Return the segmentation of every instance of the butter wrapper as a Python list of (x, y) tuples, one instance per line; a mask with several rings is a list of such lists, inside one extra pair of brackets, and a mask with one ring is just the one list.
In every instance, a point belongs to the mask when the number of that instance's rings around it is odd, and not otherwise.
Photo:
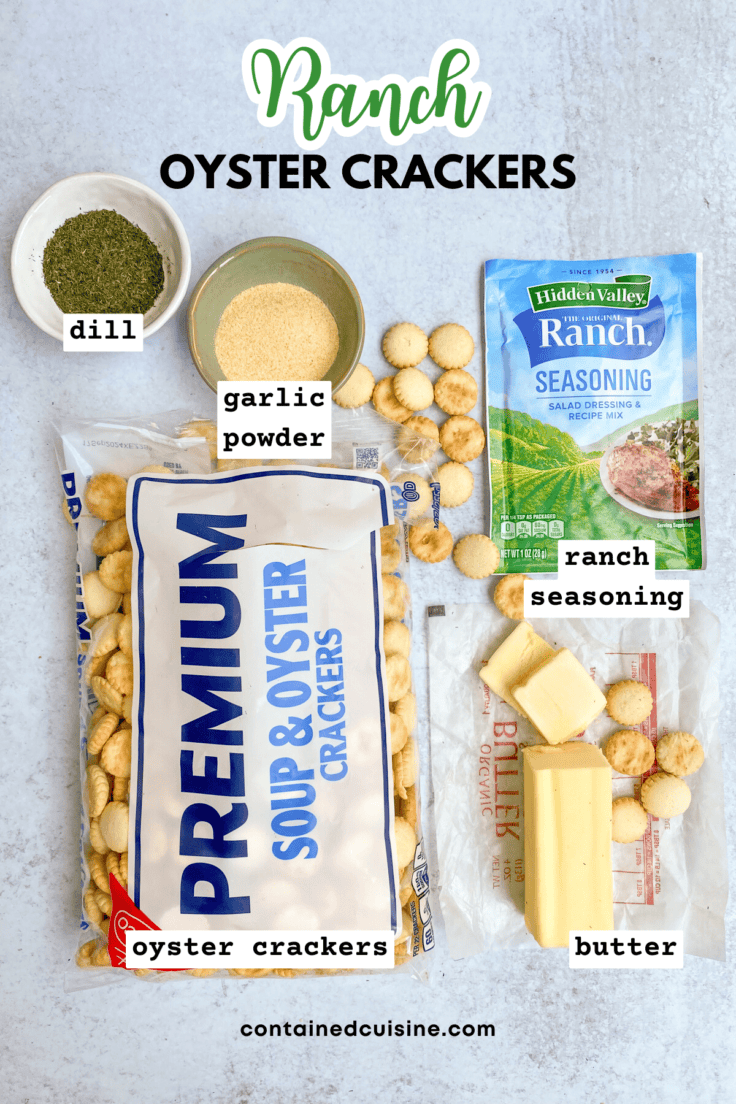
[[(723, 781), (717, 726), (718, 706), (717, 668), (719, 629), (718, 619), (702, 603), (692, 601), (689, 619), (627, 620), (534, 620), (534, 630), (555, 649), (566, 647), (580, 661), (603, 692), (616, 681), (633, 678), (648, 684), (655, 704), (650, 715), (639, 728), (654, 742), (668, 731), (685, 730), (694, 733), (705, 748), (705, 764), (686, 780), (693, 794), (686, 814), (669, 820), (650, 818), (643, 838), (629, 844), (611, 844), (615, 930), (683, 930), (686, 953), (725, 960), (725, 914), (728, 892)], [(490, 604), (440, 606), (445, 615), (429, 618), (429, 665), (432, 778), (439, 866), (440, 902), (451, 954), (459, 959), (492, 948), (537, 948), (525, 925), (524, 807), (522, 749), (543, 742), (530, 722), (483, 684), (477, 672), (515, 627)], [(588, 727), (582, 739), (601, 747), (620, 726), (604, 712)], [(637, 796), (641, 780), (613, 772), (612, 797)]]

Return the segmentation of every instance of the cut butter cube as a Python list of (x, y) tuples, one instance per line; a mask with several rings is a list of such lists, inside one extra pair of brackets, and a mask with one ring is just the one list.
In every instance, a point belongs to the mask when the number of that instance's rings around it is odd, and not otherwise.
[(512, 693), (518, 704), (544, 738), (551, 744), (561, 744), (581, 733), (606, 707), (606, 698), (582, 665), (567, 648), (563, 648), (544, 661), (512, 687)]
[(512, 689), (514, 685), (523, 682), (538, 667), (546, 660), (554, 656), (554, 649), (542, 638), (534, 632), (528, 623), (522, 621), (500, 645), (480, 672), (481, 679), (499, 696), (523, 716), (527, 715), (519, 704)]
[(541, 947), (568, 946), (570, 930), (613, 930), (611, 842), (611, 768), (600, 749), (586, 742), (556, 746), (540, 745), (523, 748), (524, 785), (525, 924)]

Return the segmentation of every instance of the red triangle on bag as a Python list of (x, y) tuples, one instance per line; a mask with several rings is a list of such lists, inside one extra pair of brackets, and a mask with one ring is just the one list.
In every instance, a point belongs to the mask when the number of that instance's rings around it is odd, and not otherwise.
[(108, 936), (108, 951), (112, 966), (126, 969), (126, 934), (127, 930), (146, 931), (160, 931), (161, 929), (146, 916), (135, 904), (115, 877), (111, 873), (109, 879), (112, 902), (112, 908)]

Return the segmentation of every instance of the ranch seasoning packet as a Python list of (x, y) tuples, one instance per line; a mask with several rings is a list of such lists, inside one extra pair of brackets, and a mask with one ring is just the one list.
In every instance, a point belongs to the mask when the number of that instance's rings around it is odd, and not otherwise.
[(500, 573), (556, 571), (558, 539), (655, 539), (657, 569), (700, 569), (705, 562), (700, 459), (701, 343), (700, 310), (701, 258), (697, 253), (581, 262), (492, 260), (485, 264), (485, 313), (488, 438), (491, 496), (491, 535), (501, 551)]

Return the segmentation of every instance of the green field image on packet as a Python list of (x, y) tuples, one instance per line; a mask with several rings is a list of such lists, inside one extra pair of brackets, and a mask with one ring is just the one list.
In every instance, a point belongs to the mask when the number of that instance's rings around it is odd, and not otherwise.
[(491, 514), (491, 536), (501, 550), (500, 573), (556, 572), (558, 539), (655, 539), (658, 570), (699, 569), (706, 565), (700, 463), (701, 406), (700, 255), (690, 254), (580, 262), (492, 260), (485, 264), (485, 324)]

